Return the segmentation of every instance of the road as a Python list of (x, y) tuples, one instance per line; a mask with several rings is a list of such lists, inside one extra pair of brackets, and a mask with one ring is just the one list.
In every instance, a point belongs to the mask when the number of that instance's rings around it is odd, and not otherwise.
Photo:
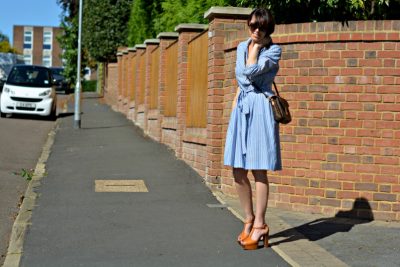
[[(5, 257), (12, 227), (14, 220), (18, 213), (19, 205), (27, 187), (28, 183), (24, 177), (14, 173), (21, 173), (23, 169), (27, 170), (34, 169), (42, 151), (42, 148), (47, 138), (48, 134), (56, 123), (40, 117), (26, 116), (19, 115), (0, 119), (0, 256), (0, 266), (2, 265)], [(63, 95), (58, 95), (58, 114), (62, 116), (62, 108), (68, 96)]]

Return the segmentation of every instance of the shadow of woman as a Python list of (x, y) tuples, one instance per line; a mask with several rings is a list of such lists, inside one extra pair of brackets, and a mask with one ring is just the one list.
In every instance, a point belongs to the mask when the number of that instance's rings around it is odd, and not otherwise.
[(275, 242), (270, 242), (270, 246), (278, 245), (282, 243), (290, 242), (302, 239), (307, 239), (311, 241), (319, 240), (339, 232), (348, 232), (356, 225), (370, 222), (374, 219), (370, 204), (369, 204), (367, 199), (363, 198), (357, 198), (354, 203), (352, 209), (348, 211), (340, 211), (333, 217), (318, 219), (308, 223), (292, 228), (285, 230), (270, 236), (270, 239), (283, 239)]

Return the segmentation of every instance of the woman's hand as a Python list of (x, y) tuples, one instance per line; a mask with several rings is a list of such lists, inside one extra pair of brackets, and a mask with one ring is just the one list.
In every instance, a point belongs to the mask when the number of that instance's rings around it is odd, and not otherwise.
[(249, 47), (249, 53), (248, 60), (246, 65), (248, 66), (256, 63), (259, 52), (263, 46), (264, 47), (265, 47), (269, 45), (271, 41), (272, 41), (270, 36), (269, 36), (262, 39), (258, 42), (252, 41), (252, 42)]

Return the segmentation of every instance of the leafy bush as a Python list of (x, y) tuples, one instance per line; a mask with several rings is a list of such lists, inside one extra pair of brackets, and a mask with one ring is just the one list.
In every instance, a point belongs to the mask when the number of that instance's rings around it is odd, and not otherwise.
[(87, 80), (83, 81), (82, 82), (82, 92), (96, 92), (96, 90), (97, 80), (90, 80), (86, 81)]

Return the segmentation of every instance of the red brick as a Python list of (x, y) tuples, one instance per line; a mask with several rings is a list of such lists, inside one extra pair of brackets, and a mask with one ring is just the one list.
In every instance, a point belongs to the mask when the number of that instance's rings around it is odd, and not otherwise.
[(308, 204), (308, 197), (300, 196), (291, 196), (290, 199), (290, 203), (299, 203)]
[(322, 206), (339, 207), (341, 206), (341, 201), (337, 199), (329, 199), (321, 198), (320, 202)]
[(386, 183), (395, 184), (399, 183), (399, 177), (395, 175), (376, 175), (374, 181), (377, 183)]
[(396, 194), (377, 193), (374, 193), (373, 198), (374, 201), (381, 201), (396, 202)]
[(321, 189), (313, 188), (309, 188), (311, 189), (305, 189), (305, 195), (307, 196), (311, 195), (312, 196), (319, 196), (323, 197), (325, 192), (325, 190)]
[(338, 191), (337, 194), (337, 198), (342, 199), (355, 199), (359, 197), (360, 196), (359, 192), (349, 191)]

